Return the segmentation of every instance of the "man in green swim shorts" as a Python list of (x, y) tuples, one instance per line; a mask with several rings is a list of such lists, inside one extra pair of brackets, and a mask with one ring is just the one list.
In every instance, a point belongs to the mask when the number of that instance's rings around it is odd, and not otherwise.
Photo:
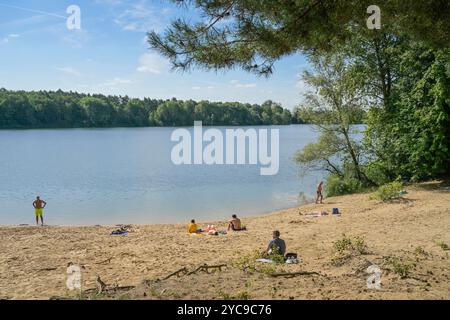
[(44, 224), (43, 215), (43, 210), (45, 207), (47, 203), (45, 201), (41, 200), (39, 196), (38, 195), (36, 199), (33, 203), (33, 206), (35, 209), (36, 225), (40, 224), (39, 223), (39, 216), (41, 220), (41, 226), (45, 225)]

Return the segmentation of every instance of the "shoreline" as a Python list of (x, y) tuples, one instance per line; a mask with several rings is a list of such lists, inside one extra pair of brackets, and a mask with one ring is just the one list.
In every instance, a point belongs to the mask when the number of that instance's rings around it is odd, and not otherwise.
[[(187, 223), (131, 225), (132, 230), (127, 236), (111, 236), (112, 226), (52, 226), (48, 227), (0, 226), (0, 240), (3, 247), (0, 259), (0, 298), (15, 299), (49, 299), (53, 297), (77, 297), (65, 287), (67, 263), (79, 264), (82, 268), (82, 285), (84, 289), (94, 289), (97, 274), (110, 286), (132, 286), (137, 288), (126, 293), (128, 298), (143, 299), (141, 288), (146, 294), (145, 299), (224, 299), (229, 296), (271, 299), (450, 299), (449, 251), (444, 250), (444, 244), (450, 244), (450, 191), (435, 182), (407, 187), (408, 194), (402, 200), (385, 203), (369, 199), (370, 194), (355, 194), (325, 199), (323, 205), (309, 204), (256, 216), (241, 218), (248, 232), (229, 232), (225, 235), (191, 237), (186, 232)], [(274, 279), (265, 274), (244, 272), (235, 266), (235, 262), (265, 248), (274, 229), (280, 230), (281, 236), (286, 242), (288, 252), (299, 253), (300, 264), (281, 266), (282, 270), (289, 272), (315, 272), (319, 275)], [(341, 265), (334, 265), (334, 243), (342, 239), (344, 234), (348, 237), (361, 237), (369, 250), (365, 255), (352, 256)], [(227, 268), (220, 272), (195, 274), (158, 282), (154, 281), (184, 267), (192, 271), (205, 263), (209, 265), (227, 264)], [(382, 291), (366, 290), (367, 264), (377, 264), (382, 270)], [(325, 209), (329, 211), (334, 207), (339, 207), (342, 216), (312, 217), (298, 214)], [(212, 222), (220, 229), (226, 229), (227, 225), (224, 221), (197, 222), (201, 228)], [(403, 278), (397, 274), (400, 265), (410, 274)], [(119, 299), (118, 292), (101, 298)], [(398, 265), (392, 265), (393, 260), (398, 261)], [(195, 291), (188, 289), (198, 287)]]
[[(185, 221), (169, 223), (127, 223), (127, 222), (115, 224), (86, 224), (76, 225), (54, 224), (44, 224), (44, 227), (62, 227), (67, 228), (74, 227), (74, 228), (78, 227), (82, 228), (89, 227), (113, 227), (125, 225), (144, 226), (158, 226), (183, 225), (187, 225), (191, 218), (189, 218)], [(314, 200), (300, 204), (293, 206), (288, 206), (275, 210), (271, 210), (248, 215), (238, 215), (241, 219), (258, 218), (273, 214), (276, 214), (283, 211), (302, 207), (303, 206), (314, 204)], [(42, 226), (31, 223), (27, 224), (0, 224), (0, 228), (28, 227), (42, 227)], [(215, 223), (213, 224), (222, 223), (227, 221), (232, 217), (226, 217), (222, 220), (198, 220), (194, 217), (193, 217), (198, 223), (209, 224)], [(45, 211), (44, 213), (44, 220), (45, 218)]]

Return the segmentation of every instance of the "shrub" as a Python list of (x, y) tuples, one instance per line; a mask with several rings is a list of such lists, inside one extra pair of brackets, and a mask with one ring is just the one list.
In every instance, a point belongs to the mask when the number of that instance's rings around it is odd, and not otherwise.
[(361, 182), (354, 178), (345, 177), (343, 178), (336, 175), (331, 175), (327, 178), (327, 182), (325, 186), (325, 192), (328, 197), (341, 195), (355, 193), (359, 192), (363, 190), (363, 186)]
[(403, 263), (399, 258), (393, 257), (394, 258), (390, 258), (388, 262), (391, 266), (394, 273), (398, 275), (403, 279), (408, 277), (410, 273), (411, 270), (413, 269), (415, 265), (407, 263)]
[(421, 255), (427, 256), (428, 254), (424, 249), (423, 247), (419, 246), (417, 247), (416, 247), (414, 251), (416, 253), (414, 254)]
[(233, 259), (232, 266), (237, 268), (241, 270), (246, 270), (254, 272), (263, 273), (271, 273), (276, 272), (277, 268), (277, 264), (263, 263), (258, 263), (256, 260), (261, 257), (261, 253), (257, 250), (255, 250), (247, 254), (243, 254), (239, 252), (235, 253), (236, 258)]
[(234, 293), (236, 294), (226, 292), (219, 290), (218, 292), (218, 296), (219, 296), (221, 300), (250, 300), (251, 298), (251, 294), (247, 291), (245, 290)]
[(377, 161), (373, 161), (366, 166), (365, 165), (364, 172), (368, 178), (378, 186), (388, 183), (393, 180), (393, 179), (388, 176), (387, 173), (389, 171), (382, 162)]
[(333, 242), (333, 252), (334, 254), (332, 260), (332, 264), (336, 266), (342, 265), (347, 260), (354, 256), (364, 255), (368, 253), (368, 248), (363, 238), (358, 236), (352, 238), (347, 236), (343, 233), (343, 238)]
[(444, 242), (442, 241), (438, 241), (436, 244), (443, 250), (445, 251), (450, 250), (450, 246)]
[(373, 198), (376, 199), (383, 201), (388, 201), (393, 199), (398, 198), (401, 196), (401, 192), (403, 188), (403, 184), (399, 181), (396, 181), (389, 183), (379, 187), (377, 191), (374, 193)]
[(368, 248), (366, 244), (364, 239), (361, 237), (358, 236), (354, 238), (352, 243), (353, 247), (353, 250), (360, 254), (361, 255), (367, 254), (368, 252)]

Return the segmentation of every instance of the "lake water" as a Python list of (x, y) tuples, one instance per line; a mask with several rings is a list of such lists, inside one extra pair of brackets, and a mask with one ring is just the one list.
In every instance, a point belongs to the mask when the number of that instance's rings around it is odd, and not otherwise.
[(280, 130), (280, 168), (278, 174), (273, 176), (260, 176), (260, 165), (189, 165), (175, 166), (170, 159), (171, 151), (175, 143), (169, 139), (174, 128), (67, 129), (61, 130), (0, 130), (0, 224), (34, 224), (34, 212), (32, 204), (37, 194), (48, 203), (43, 215), (48, 225), (80, 225), (134, 223), (169, 223), (184, 222), (193, 218), (200, 220), (226, 219), (233, 213), (243, 216), (259, 214), (297, 205), (301, 191), (312, 198), (316, 185), (325, 173), (314, 173), (301, 177), (298, 167), (292, 159), (296, 150), (317, 139), (318, 133), (309, 125), (266, 127)]

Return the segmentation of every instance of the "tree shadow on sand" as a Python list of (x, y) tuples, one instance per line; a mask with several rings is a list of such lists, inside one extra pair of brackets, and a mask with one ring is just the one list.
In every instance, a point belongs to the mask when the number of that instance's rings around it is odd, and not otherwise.
[(450, 193), (450, 180), (444, 180), (442, 181), (436, 181), (425, 183), (424, 183), (417, 185), (417, 188), (422, 190), (438, 192), (445, 193)]

